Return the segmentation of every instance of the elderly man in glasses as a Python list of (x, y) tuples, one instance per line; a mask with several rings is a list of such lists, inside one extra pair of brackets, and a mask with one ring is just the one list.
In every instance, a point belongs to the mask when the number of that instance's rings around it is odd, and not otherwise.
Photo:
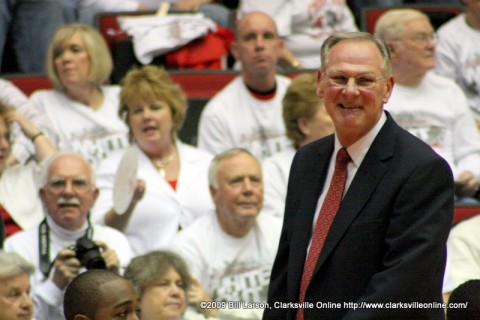
[(98, 195), (94, 173), (88, 162), (79, 154), (72, 152), (59, 152), (50, 157), (44, 165), (44, 170), (40, 178), (41, 182), (40, 196), (46, 211), (45, 218), (39, 225), (16, 234), (6, 239), (5, 250), (16, 252), (35, 265), (37, 270), (32, 283), (32, 295), (35, 307), (35, 319), (64, 319), (62, 310), (63, 292), (72, 279), (87, 269), (100, 268), (108, 269), (118, 273), (121, 267), (126, 267), (131, 257), (131, 250), (128, 242), (123, 234), (109, 227), (92, 225), (87, 216)]
[(393, 9), (385, 13), (377, 22), (374, 34), (386, 42), (390, 49), (392, 61), (392, 70), (396, 83), (389, 101), (385, 107), (400, 125), (428, 144), (449, 163), (455, 177), (457, 201), (464, 201), (479, 197), (480, 160), (480, 136), (475, 124), (474, 118), (469, 108), (465, 94), (452, 80), (438, 75), (433, 70), (435, 66), (435, 48), (436, 44), (434, 30), (427, 16), (421, 12), (413, 9)]

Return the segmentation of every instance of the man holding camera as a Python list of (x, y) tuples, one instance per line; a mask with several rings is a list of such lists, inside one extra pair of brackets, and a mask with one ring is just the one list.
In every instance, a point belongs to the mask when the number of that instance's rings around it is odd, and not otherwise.
[(63, 303), (63, 294), (66, 287), (79, 273), (92, 268), (104, 268), (117, 272), (128, 264), (132, 254), (129, 244), (125, 236), (116, 230), (108, 227), (91, 224), (88, 218), (88, 214), (98, 195), (98, 190), (95, 186), (95, 179), (93, 170), (86, 160), (79, 154), (72, 152), (61, 152), (50, 157), (44, 165), (41, 180), (40, 196), (46, 211), (46, 218), (36, 227), (17, 233), (6, 239), (5, 244), (5, 250), (16, 252), (35, 265), (37, 270), (32, 283), (32, 296), (35, 307), (35, 318), (53, 320), (64, 319), (62, 307)]

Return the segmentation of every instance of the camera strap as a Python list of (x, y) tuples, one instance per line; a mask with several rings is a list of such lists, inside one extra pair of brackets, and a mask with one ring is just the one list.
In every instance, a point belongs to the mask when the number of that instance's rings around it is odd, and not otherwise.
[[(40, 269), (45, 278), (48, 278), (52, 267), (54, 262), (50, 260), (50, 235), (49, 237), (50, 228), (45, 217), (41, 223), (40, 222), (39, 229), (39, 249), (40, 265)], [(93, 229), (89, 218), (88, 220), (87, 218), (88, 226), (86, 230), (85, 235), (88, 239), (92, 240), (93, 233)]]

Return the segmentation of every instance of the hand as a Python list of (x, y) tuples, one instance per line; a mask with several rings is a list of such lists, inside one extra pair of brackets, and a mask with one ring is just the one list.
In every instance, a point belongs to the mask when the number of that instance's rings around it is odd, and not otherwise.
[(219, 309), (204, 309), (200, 308), (200, 302), (205, 301), (211, 301), (210, 297), (206, 291), (201, 285), (198, 279), (192, 276), (192, 283), (190, 288), (187, 293), (188, 297), (188, 300), (191, 305), (195, 306), (198, 311), (204, 315), (208, 317), (215, 317), (218, 313)]
[(118, 257), (116, 253), (113, 249), (109, 248), (105, 242), (97, 240), (95, 244), (100, 247), (102, 253), (101, 254), (106, 264), (106, 268), (109, 270), (118, 274), (120, 269), (120, 262)]
[(137, 179), (135, 187), (135, 190), (134, 195), (132, 199), (131, 205), (135, 204), (143, 198), (145, 192), (146, 186), (145, 181), (141, 179)]
[(460, 174), (458, 178), (455, 182), (455, 194), (460, 197), (474, 197), (480, 189), (480, 183), (478, 179), (474, 176), (472, 172), (466, 171)]
[(75, 252), (72, 250), (67, 248), (59, 252), (55, 259), (54, 264), (55, 269), (52, 280), (57, 287), (62, 290), (66, 288), (69, 283), (78, 275), (81, 267), (80, 261), (75, 258)]
[(28, 118), (18, 111), (13, 109), (8, 111), (7, 110), (5, 117), (6, 121), (10, 124), (14, 122), (17, 122), (20, 126), (24, 134), (30, 139), (40, 132), (40, 131)]

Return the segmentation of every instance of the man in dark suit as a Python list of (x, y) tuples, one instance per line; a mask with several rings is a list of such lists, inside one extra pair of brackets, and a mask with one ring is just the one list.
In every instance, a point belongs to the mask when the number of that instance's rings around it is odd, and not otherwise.
[[(453, 215), (453, 179), (449, 165), (427, 145), (398, 126), (383, 108), (391, 93), (394, 83), (388, 49), (383, 42), (366, 33), (336, 33), (326, 40), (321, 49), (322, 66), (319, 72), (318, 91), (335, 125), (336, 133), (305, 146), (297, 152), (290, 173), (283, 228), (277, 255), (272, 272), (268, 299), (269, 305), (264, 314), (265, 319), (444, 319), (441, 290), (446, 256), (445, 247)], [(318, 231), (328, 218), (323, 206), (328, 206), (333, 199), (329, 195), (337, 178), (335, 156), (342, 147), (348, 152), (345, 183), (331, 222), (327, 223), (326, 235), (314, 260), (310, 277), (305, 278), (312, 253), (318, 249)]]

